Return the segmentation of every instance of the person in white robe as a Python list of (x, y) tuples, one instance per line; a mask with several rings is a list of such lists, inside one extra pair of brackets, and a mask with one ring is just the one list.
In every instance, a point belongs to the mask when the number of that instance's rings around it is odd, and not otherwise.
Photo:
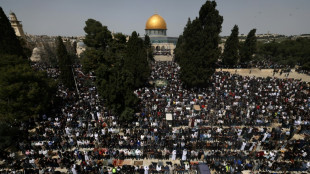
[(176, 150), (173, 150), (172, 155), (172, 160), (176, 160)]
[(185, 149), (184, 148), (182, 156), (182, 160), (185, 161), (187, 156), (187, 150)]

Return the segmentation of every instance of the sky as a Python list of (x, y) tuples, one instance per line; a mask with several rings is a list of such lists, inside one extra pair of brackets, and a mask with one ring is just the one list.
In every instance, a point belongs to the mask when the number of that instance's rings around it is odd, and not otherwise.
[[(144, 35), (145, 24), (148, 18), (156, 13), (162, 16), (165, 20), (167, 24), (167, 36), (176, 37), (183, 33), (184, 26), (189, 18), (193, 19), (198, 16), (200, 8), (207, 0), (0, 0), (0, 5), (8, 17), (10, 11), (14, 12), (19, 20), (22, 21), (24, 31), (29, 34), (37, 35), (64, 36), (82, 36), (86, 34), (83, 29), (85, 26), (85, 21), (90, 18), (100, 21), (104, 25), (108, 26), (109, 30), (115, 32), (121, 32), (125, 34), (130, 34), (136, 30), (140, 35)], [(239, 26), (239, 34), (247, 34), (251, 29), (256, 28), (257, 34), (270, 33), (289, 35), (296, 35), (310, 33), (310, 0), (216, 0), (219, 13), (223, 16), (224, 20), (222, 26), (222, 31), (221, 36), (226, 36), (230, 35), (232, 29), (235, 24)]]

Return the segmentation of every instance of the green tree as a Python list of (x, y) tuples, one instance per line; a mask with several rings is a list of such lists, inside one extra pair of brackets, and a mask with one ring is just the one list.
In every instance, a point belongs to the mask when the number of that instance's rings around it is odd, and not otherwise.
[(300, 68), (307, 67), (310, 61), (310, 40), (306, 38), (299, 38), (295, 40), (288, 39), (281, 42), (272, 41), (272, 42), (267, 43), (258, 45), (258, 51), (256, 55), (256, 58), (260, 58), (263, 60), (267, 60), (276, 63), (280, 65), (287, 65), (291, 67), (298, 65), (302, 67)]
[(72, 63), (76, 63), (78, 60), (76, 46), (77, 48), (77, 44), (76, 41), (71, 42), (69, 39), (64, 43), (67, 51), (68, 55), (72, 61)]
[[(112, 37), (111, 33), (108, 29), (107, 26), (103, 26), (100, 22), (93, 19), (88, 19), (85, 23), (87, 24), (85, 25), (84, 30), (86, 34), (84, 41), (84, 42), (87, 46), (86, 51), (81, 55), (82, 70), (86, 73), (91, 72), (89, 71), (94, 71), (98, 68), (101, 63), (105, 63), (104, 56), (107, 47), (111, 44), (112, 44)], [(126, 36), (122, 37), (120, 34), (116, 34), (116, 36), (114, 40), (118, 40), (120, 42), (126, 42)]]
[(25, 57), (30, 58), (32, 54), (32, 50), (35, 48), (35, 44), (33, 43), (26, 42), (28, 41), (24, 38), (20, 37), (18, 37), (18, 38), (20, 42), (20, 44), (23, 50), (23, 52), (25, 56)]
[(60, 78), (65, 87), (66, 87), (69, 89), (74, 89), (74, 81), (73, 68), (73, 64), (71, 59), (67, 52), (66, 48), (63, 42), (61, 37), (59, 35), (56, 40), (56, 47), (57, 57), (59, 65), (60, 74)]
[(125, 56), (125, 52), (127, 45), (127, 43), (126, 36), (121, 33), (116, 33), (115, 35), (114, 33), (114, 38), (110, 43), (111, 50), (114, 54), (118, 54), (120, 58)]
[(149, 76), (150, 74), (150, 68), (147, 61), (147, 56), (146, 49), (144, 43), (142, 39), (138, 37), (138, 34), (134, 31), (128, 41), (126, 51), (126, 55), (124, 61), (124, 68), (130, 72), (133, 76), (134, 82), (136, 88), (140, 87), (146, 84)]
[(23, 49), (18, 38), (16, 37), (15, 32), (11, 26), (10, 22), (9, 21), (2, 8), (0, 6), (0, 55), (8, 54), (12, 54), (24, 57), (24, 58), (26, 57), (23, 51)]
[(41, 59), (40, 62), (41, 63), (49, 66), (56, 67), (58, 66), (58, 63), (56, 49), (56, 45), (54, 43), (50, 42), (47, 42), (43, 41), (39, 43), (42, 45), (40, 52)]
[(0, 74), (0, 125), (7, 125), (5, 126), (0, 126), (0, 149), (4, 148), (10, 145), (16, 141), (16, 137), (20, 138), (24, 132), (17, 131), (19, 127), (20, 122), (27, 121), (30, 117), (35, 117), (39, 114), (44, 113), (50, 109), (51, 105), (51, 100), (53, 100), (56, 89), (56, 84), (54, 80), (47, 78), (46, 73), (38, 71), (34, 71), (29, 65), (27, 61), (15, 55), (0, 56), (4, 60), (1, 61)]
[(255, 54), (257, 49), (257, 39), (255, 33), (256, 33), (256, 29), (252, 29), (248, 34), (246, 39), (240, 52), (240, 62), (248, 62), (252, 60), (253, 54)]
[(98, 92), (105, 101), (105, 103), (113, 112), (119, 116), (120, 120), (124, 121), (132, 119), (133, 112), (137, 105), (138, 99), (133, 93), (134, 85), (133, 75), (129, 71), (125, 70), (123, 66), (124, 66), (122, 62), (123, 58), (116, 54), (110, 54), (108, 50), (107, 56), (108, 54), (111, 59), (111, 56), (117, 61), (108, 66), (102, 63), (96, 71), (97, 77), (96, 83), (98, 88)]
[(224, 65), (231, 67), (237, 64), (239, 60), (240, 56), (239, 55), (239, 40), (238, 36), (239, 32), (238, 30), (239, 30), (237, 25), (235, 25), (231, 31), (232, 31), (231, 34), (226, 41), (223, 54), (222, 57), (223, 66)]
[(149, 36), (147, 35), (145, 35), (144, 42), (145, 47), (147, 52), (147, 60), (150, 61), (154, 62), (155, 60), (153, 55), (152, 44)]
[(12, 145), (12, 143), (20, 142), (18, 140), (22, 138), (21, 136), (25, 133), (21, 130), (19, 130), (17, 125), (12, 126), (12, 124), (5, 122), (0, 122), (0, 149), (3, 153), (4, 152), (6, 148)]
[(220, 50), (218, 46), (220, 40), (219, 35), (221, 31), (221, 25), (223, 21), (223, 17), (219, 15), (216, 5), (217, 5), (215, 1), (207, 1), (201, 8), (199, 12), (199, 18), (197, 18), (192, 21), (188, 20), (186, 27), (184, 29), (182, 37), (179, 38), (175, 51), (176, 55), (176, 61), (180, 64), (181, 70), (181, 79), (187, 87), (204, 87), (208, 85), (209, 79), (215, 70), (215, 63), (219, 58), (220, 54)]
[(105, 105), (110, 109), (123, 121), (128, 121), (132, 119), (134, 112), (137, 108), (138, 98), (133, 92), (135, 88), (139, 87), (145, 84), (147, 81), (150, 71), (147, 60), (147, 50), (149, 47), (142, 39), (138, 37), (138, 34), (134, 31), (127, 44), (126, 40), (126, 36), (121, 33), (114, 34), (112, 39), (110, 30), (99, 22), (92, 19), (86, 20), (86, 26), (84, 29), (86, 33), (86, 37), (84, 40), (85, 44), (88, 46), (82, 58), (83, 71), (87, 72), (94, 71), (96, 75), (96, 84), (99, 94), (105, 102)]
[(184, 50), (182, 48), (186, 47), (185, 46), (183, 40), (183, 35), (180, 35), (178, 38), (178, 40), (176, 44), (176, 47), (174, 51), (175, 55), (175, 62), (176, 62), (180, 63), (181, 61), (181, 59), (185, 53), (184, 54)]
[(38, 71), (34, 71), (30, 66), (28, 60), (27, 60), (20, 42), (17, 38), (1, 7), (0, 12), (0, 79), (0, 150), (3, 151), (3, 149), (17, 141), (17, 137), (22, 138), (27, 131), (19, 131), (20, 123), (47, 111), (50, 107), (56, 91), (55, 82), (47, 77), (46, 73)]
[(81, 57), (82, 69), (84, 73), (88, 73), (92, 71), (95, 71), (103, 61), (104, 52), (101, 50), (97, 50), (91, 47), (89, 47), (82, 53)]
[[(20, 121), (27, 120), (29, 116), (35, 116), (40, 113), (42, 113), (48, 109), (50, 104), (50, 100), (52, 96), (55, 91), (55, 86), (54, 81), (48, 79), (46, 73), (33, 71), (30, 66), (26, 63), (12, 64), (6, 62), (6, 66), (1, 67), (1, 71), (0, 82), (1, 86), (0, 91), (0, 108), (1, 120), (3, 120), (11, 122), (16, 119)], [(16, 60), (21, 59), (15, 56), (5, 56), (6, 59)]]
[(108, 30), (107, 26), (102, 26), (102, 24), (100, 22), (93, 19), (89, 19), (85, 22), (86, 24), (85, 28), (84, 26), (84, 31), (86, 32), (86, 36), (85, 37), (84, 42), (88, 47), (92, 47), (96, 49), (101, 49), (105, 50), (112, 38), (111, 32)]

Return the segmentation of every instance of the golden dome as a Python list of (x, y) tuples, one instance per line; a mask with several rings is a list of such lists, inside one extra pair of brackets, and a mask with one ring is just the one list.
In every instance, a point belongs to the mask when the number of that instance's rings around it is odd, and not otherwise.
[(152, 16), (147, 20), (145, 29), (147, 30), (152, 29), (162, 29), (166, 30), (167, 29), (165, 20), (159, 15), (157, 14), (155, 14)]

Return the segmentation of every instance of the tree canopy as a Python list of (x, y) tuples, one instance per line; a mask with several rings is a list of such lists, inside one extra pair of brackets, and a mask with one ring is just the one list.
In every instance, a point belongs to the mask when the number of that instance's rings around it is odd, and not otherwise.
[(222, 61), (223, 65), (225, 65), (231, 67), (237, 64), (239, 60), (240, 56), (239, 55), (239, 40), (238, 36), (239, 32), (239, 29), (237, 25), (235, 25), (231, 31), (231, 34), (228, 38), (225, 43), (224, 51), (222, 57)]
[(309, 70), (310, 70), (310, 39), (304, 38), (299, 38), (295, 40), (290, 40), (290, 39), (280, 42), (271, 41), (271, 42), (263, 44), (259, 44), (256, 58), (260, 58), (264, 60), (268, 60), (274, 63), (276, 63), (280, 65), (287, 65), (291, 67), (295, 66), (296, 65), (300, 65), (302, 69)]
[(207, 1), (201, 8), (199, 12), (199, 17), (198, 17), (192, 21), (189, 19), (185, 28), (184, 27), (183, 35), (179, 37), (178, 42), (176, 46), (175, 53), (175, 59), (179, 64), (181, 68), (181, 79), (187, 87), (203, 87), (207, 86), (210, 76), (214, 73), (215, 69), (215, 63), (219, 58), (220, 54), (220, 50), (218, 46), (220, 38), (219, 39), (219, 34), (221, 31), (221, 26), (223, 21), (223, 17), (219, 15), (216, 5), (217, 5), (215, 1)]
[(146, 51), (147, 49), (142, 39), (138, 37), (138, 34), (134, 31), (128, 41), (126, 51), (126, 56), (124, 62), (124, 68), (130, 72), (131, 74), (132, 72), (135, 88), (136, 88), (144, 86), (147, 81), (150, 74), (150, 67), (148, 66), (147, 57), (147, 53)]
[(248, 62), (252, 60), (253, 56), (253, 54), (255, 54), (257, 50), (257, 39), (255, 33), (256, 33), (256, 29), (252, 29), (248, 34), (246, 39), (240, 51), (240, 62)]
[(69, 56), (66, 48), (61, 37), (59, 35), (56, 40), (56, 52), (59, 66), (60, 74), (60, 79), (66, 88), (70, 89), (74, 89), (74, 81), (73, 68), (73, 64), (70, 56)]
[(0, 148), (1, 150), (16, 141), (16, 137), (21, 137), (25, 132), (18, 131), (20, 123), (45, 112), (49, 109), (52, 100), (56, 91), (55, 81), (48, 78), (45, 72), (35, 71), (31, 68), (27, 59), (25, 59), (25, 54), (23, 53), (23, 49), (20, 42), (16, 36), (13, 29), (10, 24), (1, 7), (0, 10), (0, 52), (0, 125)]
[(146, 34), (144, 40), (144, 44), (147, 51), (147, 58), (148, 62), (152, 61), (152, 62), (156, 61), (154, 59), (152, 47), (152, 44), (149, 36)]
[(86, 37), (84, 41), (86, 43), (87, 47), (82, 59), (82, 67), (84, 72), (95, 72), (96, 76), (96, 83), (100, 96), (105, 100), (105, 105), (115, 113), (119, 118), (119, 119), (124, 121), (132, 119), (137, 105), (138, 99), (133, 92), (136, 88), (140, 87), (146, 84), (150, 73), (150, 68), (148, 64), (148, 60), (147, 55), (150, 48), (150, 42), (142, 40), (134, 30), (127, 43), (126, 36), (120, 33), (113, 34), (113, 38), (107, 27), (102, 25), (101, 23), (92, 19), (88, 19), (84, 28), (86, 33)]
[(86, 32), (86, 36), (84, 40), (84, 43), (89, 47), (91, 47), (97, 49), (105, 49), (108, 45), (112, 38), (111, 33), (108, 29), (107, 26), (103, 26), (100, 22), (93, 19), (89, 19), (85, 22), (86, 24), (85, 28), (84, 26), (84, 31)]
[[(0, 71), (1, 74), (0, 79), (1, 88), (0, 89), (0, 108), (1, 121), (12, 122), (15, 120), (24, 121), (31, 117), (41, 114), (48, 109), (50, 105), (50, 101), (55, 91), (55, 81), (48, 79), (46, 73), (42, 72), (37, 72), (32, 69), (27, 63), (23, 63), (22, 59), (14, 55), (9, 55), (7, 56), (2, 56), (3, 59), (9, 60), (5, 66), (1, 66)], [(8, 62), (14, 59), (14, 65)]]

